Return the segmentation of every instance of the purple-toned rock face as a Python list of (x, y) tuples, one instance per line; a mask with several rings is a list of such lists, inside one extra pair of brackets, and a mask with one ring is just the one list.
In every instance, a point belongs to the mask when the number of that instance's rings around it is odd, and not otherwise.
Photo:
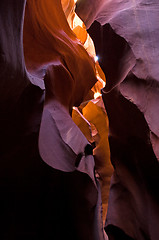
[[(86, 154), (85, 150), (88, 142), (71, 119), (69, 111), (73, 104), (78, 105), (95, 82), (94, 62), (86, 52), (68, 26), (59, 0), (38, 1), (38, 9), (35, 0), (27, 1), (31, 11), (26, 12), (26, 28), (23, 33), (26, 0), (0, 0), (0, 151), (0, 216), (1, 224), (0, 239), (55, 239), (99, 240), (106, 239), (102, 231), (100, 207), (101, 203), (99, 187), (94, 178), (94, 163), (92, 155)], [(106, 0), (77, 0), (77, 12), (89, 28), (89, 32), (94, 41), (101, 66), (107, 77), (107, 84), (102, 93), (109, 119), (111, 160), (114, 168), (111, 184), (106, 225), (106, 230), (110, 240), (117, 239), (157, 240), (159, 236), (158, 224), (159, 220), (159, 163), (159, 76), (158, 72), (159, 56), (159, 26), (159, 5), (157, 0)], [(45, 77), (46, 94), (45, 98), (43, 77)], [(81, 158), (77, 166), (75, 162)]]
[[(52, 1), (23, 1), (17, 0), (13, 2), (1, 0), (0, 5), (0, 25), (1, 29), (0, 42), (0, 157), (0, 188), (1, 192), (0, 207), (0, 216), (1, 224), (0, 239), (66, 239), (105, 239), (102, 226), (100, 190), (94, 175), (94, 159), (92, 155), (92, 148), (85, 137), (74, 123), (70, 116), (69, 111), (73, 104), (79, 104), (97, 80), (94, 67), (95, 63), (77, 39), (69, 27), (63, 11), (60, 0)], [(45, 76), (46, 97), (45, 98), (43, 77)], [(76, 167), (78, 156), (82, 156), (80, 160)], [(24, 25), (24, 10), (26, 10), (25, 21)], [(31, 7), (28, 15), (27, 9)]]
[[(159, 218), (159, 209), (158, 205), (159, 197), (158, 191), (159, 183), (159, 124), (159, 72), (158, 68), (159, 54), (159, 33), (158, 35), (159, 28), (157, 23), (159, 19), (158, 13), (159, 9), (158, 1), (148, 1), (144, 0), (138, 1), (101, 1), (102, 8), (98, 7), (99, 1), (95, 0), (89, 5), (90, 1), (85, 1), (79, 0), (77, 6), (77, 12), (82, 18), (88, 27), (93, 23), (89, 31), (95, 43), (96, 49), (100, 59), (100, 63), (107, 79), (107, 84), (103, 92), (103, 98), (107, 111), (110, 123), (110, 135), (111, 159), (115, 169), (115, 172), (112, 178), (107, 219), (107, 231), (110, 239), (119, 239), (121, 234), (121, 239), (129, 239), (128, 236), (134, 239), (158, 239), (159, 233), (157, 225)], [(96, 22), (94, 20), (99, 21), (103, 26)], [(127, 235), (123, 235), (122, 230)]]

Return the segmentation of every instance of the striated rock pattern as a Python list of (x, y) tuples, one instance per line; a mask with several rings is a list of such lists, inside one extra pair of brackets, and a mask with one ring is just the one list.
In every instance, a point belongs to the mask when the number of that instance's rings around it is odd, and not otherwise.
[(110, 183), (110, 179), (112, 175), (113, 171), (113, 168), (110, 161), (110, 152), (108, 138), (109, 125), (108, 120), (107, 114), (106, 114), (103, 102), (101, 97), (97, 97), (99, 98), (91, 100), (86, 104), (82, 104), (85, 106), (80, 105), (81, 111), (81, 112), (76, 108), (74, 108), (72, 115), (73, 120), (92, 145), (93, 147), (93, 153), (95, 161), (95, 170), (96, 176), (100, 184), (101, 189), (102, 207), (102, 212), (103, 224), (105, 225), (106, 216), (108, 204), (109, 191)]
[[(158, 239), (159, 233), (158, 227), (159, 215), (159, 196), (158, 192), (159, 182), (159, 165), (158, 161), (159, 157), (158, 133), (159, 127), (159, 76), (158, 71), (159, 51), (158, 44), (159, 40), (158, 15), (159, 6), (158, 1), (141, 0), (135, 1), (105, 1), (91, 0), (92, 4), (88, 1), (79, 0), (77, 4), (77, 12), (82, 18), (88, 28), (93, 22), (89, 32), (95, 43), (97, 53), (100, 59), (100, 63), (107, 79), (107, 84), (103, 91), (103, 98), (109, 118), (110, 126), (110, 131), (109, 136), (110, 142), (111, 158), (115, 171), (112, 178), (108, 208), (107, 223), (106, 230), (110, 239), (136, 239), (140, 240), (149, 239), (154, 240)], [(96, 22), (94, 20), (99, 21), (103, 26)]]
[[(96, 240), (107, 239), (102, 230), (100, 207), (101, 203), (99, 185), (94, 176), (94, 160), (88, 149), (88, 141), (73, 122), (69, 114), (72, 110), (73, 105), (78, 106), (82, 101), (96, 81), (95, 65), (94, 61), (85, 50), (70, 28), (65, 17), (60, 0), (37, 1), (33, 0), (24, 1), (20, 0), (0, 0), (0, 151), (0, 187), (1, 191), (0, 208), (0, 216), (1, 224), (0, 239), (63, 239)], [(158, 65), (159, 57), (158, 38), (159, 5), (157, 0), (136, 0), (132, 1), (108, 0), (77, 0), (77, 12), (89, 28), (89, 32), (95, 43), (100, 63), (107, 79), (107, 84), (102, 93), (110, 124), (110, 130), (109, 137), (112, 163), (115, 169), (111, 182), (106, 228), (110, 240), (117, 239), (157, 240), (159, 235), (158, 223), (159, 219), (159, 196), (158, 192), (159, 184), (159, 118), (159, 83)]]
[[(34, 1), (30, 0), (26, 1), (17, 0), (13, 2), (1, 0), (0, 5), (0, 25), (2, 34), (0, 36), (0, 143), (0, 188), (1, 192), (0, 207), (0, 216), (1, 224), (0, 239), (83, 239), (106, 239), (102, 226), (100, 189), (94, 175), (94, 161), (92, 153), (88, 151), (90, 147), (88, 141), (73, 122), (70, 116), (73, 105), (79, 105), (97, 80), (95, 70), (95, 62), (89, 55), (69, 27), (62, 9), (61, 0)], [(81, 160), (76, 167), (76, 160), (81, 155)]]

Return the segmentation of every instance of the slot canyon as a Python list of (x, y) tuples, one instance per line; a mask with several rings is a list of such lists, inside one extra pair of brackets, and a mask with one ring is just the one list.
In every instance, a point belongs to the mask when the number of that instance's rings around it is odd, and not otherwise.
[(157, 0), (15, 0), (0, 0), (0, 193), (0, 240), (61, 240), (65, 239), (74, 240), (159, 240), (159, 234), (159, 66), (159, 4)]

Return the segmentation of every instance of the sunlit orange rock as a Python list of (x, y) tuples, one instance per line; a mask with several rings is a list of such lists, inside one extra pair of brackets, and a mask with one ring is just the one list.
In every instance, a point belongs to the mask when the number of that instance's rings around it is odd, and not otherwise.
[[(89, 90), (97, 80), (95, 75), (94, 60), (90, 57), (73, 32), (70, 28), (68, 24), (61, 5), (61, 1), (59, 0), (53, 3), (51, 0), (43, 1), (34, 1), (28, 0), (26, 5), (24, 27), (24, 52), (27, 69), (31, 73), (41, 78), (47, 73), (45, 78), (46, 88), (46, 97), (51, 99), (51, 95), (56, 97), (67, 109), (71, 109), (73, 105), (79, 105), (84, 97), (86, 96)], [(64, 86), (65, 84), (65, 92), (63, 95), (61, 92)]]
[(87, 121), (87, 118), (86, 120), (81, 112), (80, 114), (80, 110), (79, 112), (78, 108), (73, 108), (72, 114), (72, 118), (73, 120), (80, 129), (81, 131), (87, 139), (87, 140), (92, 141), (93, 141), (92, 136), (91, 128), (91, 124)]
[[(101, 188), (102, 199), (103, 213), (103, 221), (105, 221), (108, 204), (108, 203), (110, 180), (113, 170), (110, 160), (110, 152), (108, 138), (108, 133), (109, 129), (108, 118), (103, 105), (102, 99), (98, 98), (97, 100), (93, 100), (88, 103), (82, 110), (83, 116), (78, 110), (74, 109), (72, 116), (72, 117), (74, 121), (83, 133), (91, 143), (95, 144), (95, 149), (94, 147), (93, 153), (95, 160), (95, 167), (100, 184)], [(83, 118), (84, 116), (85, 120)]]
[[(98, 125), (98, 128), (101, 127), (105, 130), (104, 131), (100, 131), (100, 135), (97, 129), (97, 134), (100, 138), (96, 137), (99, 141), (96, 142), (97, 146), (94, 150), (94, 153), (96, 165), (95, 168), (99, 175), (99, 180), (101, 184), (102, 192), (103, 219), (105, 221), (107, 209), (109, 191), (110, 177), (112, 173), (112, 170), (110, 162), (110, 153), (108, 139), (108, 126), (107, 122), (108, 120), (107, 115), (103, 116), (101, 113), (100, 108), (90, 102), (83, 109), (86, 118), (81, 114), (77, 108), (73, 110), (72, 115), (73, 120), (80, 129), (87, 139), (91, 142), (95, 141), (92, 134), (91, 126), (96, 128), (96, 125)], [(70, 26), (73, 30), (77, 37), (91, 56), (94, 58), (96, 57), (95, 48), (92, 40), (87, 32), (84, 24), (81, 19), (77, 16), (75, 12), (71, 1), (62, 1), (63, 9), (65, 13), (67, 19)], [(94, 92), (94, 97), (96, 98), (101, 95), (101, 90), (105, 85), (106, 79), (104, 74), (98, 62), (96, 62), (96, 75), (98, 80), (91, 90)], [(107, 121), (102, 123), (104, 116)], [(70, 13), (68, 16), (68, 9), (70, 9)], [(66, 2), (69, 3), (66, 8)], [(109, 169), (108, 167), (108, 161), (109, 163)], [(99, 100), (102, 102), (102, 99)], [(89, 124), (89, 120), (91, 120), (90, 122)], [(107, 163), (106, 165), (105, 159)]]
[(108, 138), (109, 127), (108, 118), (103, 106), (102, 105), (102, 100), (97, 99), (99, 100), (94, 100), (89, 102), (85, 108), (83, 108), (83, 116), (91, 123), (96, 127), (98, 133), (97, 136), (95, 134), (94, 138), (96, 145), (95, 150), (94, 148), (95, 168), (99, 175), (99, 180), (101, 184), (102, 197), (103, 211), (103, 219), (105, 219), (109, 193), (110, 178), (112, 174), (113, 170), (110, 160), (110, 152)]

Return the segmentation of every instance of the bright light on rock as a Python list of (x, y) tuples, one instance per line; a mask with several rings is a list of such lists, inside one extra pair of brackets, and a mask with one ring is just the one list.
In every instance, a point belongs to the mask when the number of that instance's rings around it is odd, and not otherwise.
[(99, 59), (99, 57), (97, 56), (94, 57), (95, 62), (97, 62)]
[(95, 92), (94, 95), (94, 99), (96, 99), (102, 95), (98, 92)]

